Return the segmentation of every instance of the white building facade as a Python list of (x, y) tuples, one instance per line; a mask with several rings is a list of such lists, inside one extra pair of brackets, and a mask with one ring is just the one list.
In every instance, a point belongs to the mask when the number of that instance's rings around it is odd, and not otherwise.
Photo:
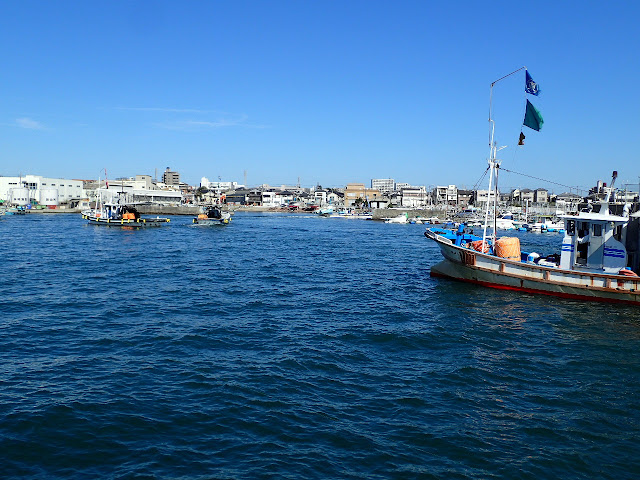
[(371, 179), (371, 188), (376, 189), (382, 193), (392, 193), (395, 189), (395, 181), (391, 178), (387, 179)]
[(20, 177), (0, 177), (0, 200), (18, 205), (37, 204), (55, 206), (63, 204), (68, 204), (74, 200), (80, 200), (83, 196), (83, 182), (80, 180), (73, 180), (43, 177), (36, 175), (27, 175)]

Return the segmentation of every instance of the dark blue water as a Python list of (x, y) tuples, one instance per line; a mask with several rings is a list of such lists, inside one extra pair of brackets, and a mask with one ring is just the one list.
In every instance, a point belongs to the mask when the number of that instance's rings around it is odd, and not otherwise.
[[(492, 290), (429, 277), (429, 267), (441, 259), (437, 246), (423, 236), (424, 226), (288, 215), (238, 213), (229, 227), (191, 227), (189, 218), (176, 216), (166, 228), (132, 231), (85, 225), (79, 215), (31, 215), (1, 219), (0, 370), (0, 479), (172, 478), (189, 479), (280, 478), (444, 478), (449, 479), (638, 478), (640, 474), (640, 315), (637, 308), (592, 304)], [(559, 235), (518, 234), (541, 249), (560, 242)]]

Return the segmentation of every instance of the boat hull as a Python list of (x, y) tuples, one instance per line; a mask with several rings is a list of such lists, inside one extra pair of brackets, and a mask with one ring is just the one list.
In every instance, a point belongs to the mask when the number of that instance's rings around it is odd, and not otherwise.
[(170, 219), (166, 218), (149, 218), (127, 219), (110, 219), (83, 214), (82, 218), (88, 220), (88, 223), (92, 225), (98, 225), (110, 227), (119, 227), (138, 228), (155, 227), (163, 225), (170, 222)]
[(584, 300), (606, 302), (616, 302), (634, 304), (640, 304), (640, 277), (634, 277), (568, 270), (543, 266), (497, 257), (454, 245), (448, 240), (432, 234), (433, 239), (437, 242), (445, 259), (431, 268), (431, 277), (444, 277), (493, 288)]
[(200, 225), (226, 225), (230, 223), (230, 218), (215, 219), (211, 218), (203, 219), (194, 218), (193, 220), (193, 224)]

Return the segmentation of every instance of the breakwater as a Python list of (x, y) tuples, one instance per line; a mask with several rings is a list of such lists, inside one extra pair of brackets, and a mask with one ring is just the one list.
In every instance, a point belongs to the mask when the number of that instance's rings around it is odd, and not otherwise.
[[(421, 217), (425, 218), (436, 217), (444, 219), (447, 213), (444, 209), (413, 209), (393, 208), (371, 209), (372, 220), (382, 220), (386, 218), (394, 217), (405, 213), (410, 217)], [(166, 215), (197, 216), (201, 207), (197, 205), (136, 205), (137, 210), (144, 215)], [(223, 206), (223, 210), (234, 212), (255, 212), (290, 213), (296, 214), (297, 213), (307, 214), (310, 212), (298, 211), (270, 207), (254, 206)], [(81, 209), (61, 208), (54, 209), (37, 209), (27, 210), (27, 214), (48, 214), (71, 213), (80, 213)]]

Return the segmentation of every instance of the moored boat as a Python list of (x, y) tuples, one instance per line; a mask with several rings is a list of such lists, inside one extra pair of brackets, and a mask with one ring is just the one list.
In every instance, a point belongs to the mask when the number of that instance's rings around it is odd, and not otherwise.
[(26, 208), (23, 206), (14, 206), (16, 207), (11, 207), (7, 209), (4, 212), (4, 214), (9, 215), (26, 215)]
[(502, 238), (486, 245), (486, 254), (474, 248), (471, 242), (463, 242), (456, 245), (455, 241), (432, 230), (427, 230), (424, 235), (436, 241), (445, 259), (431, 268), (431, 275), (435, 277), (445, 277), (495, 288), (579, 299), (640, 304), (640, 279), (637, 275), (638, 251), (629, 256), (628, 249), (638, 245), (638, 228), (640, 224), (640, 211), (628, 217), (609, 214), (607, 203), (603, 203), (599, 213), (582, 212), (577, 215), (564, 217), (565, 231), (560, 255), (542, 256), (534, 252), (521, 252), (519, 244), (509, 257), (497, 248)]
[(393, 217), (388, 217), (383, 219), (385, 224), (386, 223), (395, 223), (404, 224), (409, 223), (408, 220), (408, 215), (406, 212)]
[[(496, 214), (490, 219), (490, 207), (488, 203), (482, 240), (468, 242), (460, 238), (449, 238), (434, 229), (427, 229), (425, 235), (437, 243), (445, 259), (431, 268), (431, 276), (444, 277), (494, 288), (586, 300), (640, 304), (640, 212), (631, 213), (628, 205), (612, 214), (609, 202), (614, 194), (612, 187), (597, 204), (591, 204), (589, 209), (573, 215), (562, 215), (564, 234), (560, 254), (544, 256), (534, 252), (521, 252), (519, 238), (513, 237), (496, 238)], [(497, 171), (501, 162), (496, 158), (497, 149), (494, 140), (494, 125), (490, 115), (491, 133), (489, 165), (491, 171), (489, 179), (489, 190), (494, 189), (493, 213), (497, 210)], [(524, 125), (539, 130), (543, 120), (536, 110), (537, 118), (533, 124), (525, 115)], [(527, 72), (525, 88), (529, 94), (531, 78)], [(492, 232), (487, 233), (490, 223), (494, 224)], [(530, 105), (527, 99), (527, 115)]]

